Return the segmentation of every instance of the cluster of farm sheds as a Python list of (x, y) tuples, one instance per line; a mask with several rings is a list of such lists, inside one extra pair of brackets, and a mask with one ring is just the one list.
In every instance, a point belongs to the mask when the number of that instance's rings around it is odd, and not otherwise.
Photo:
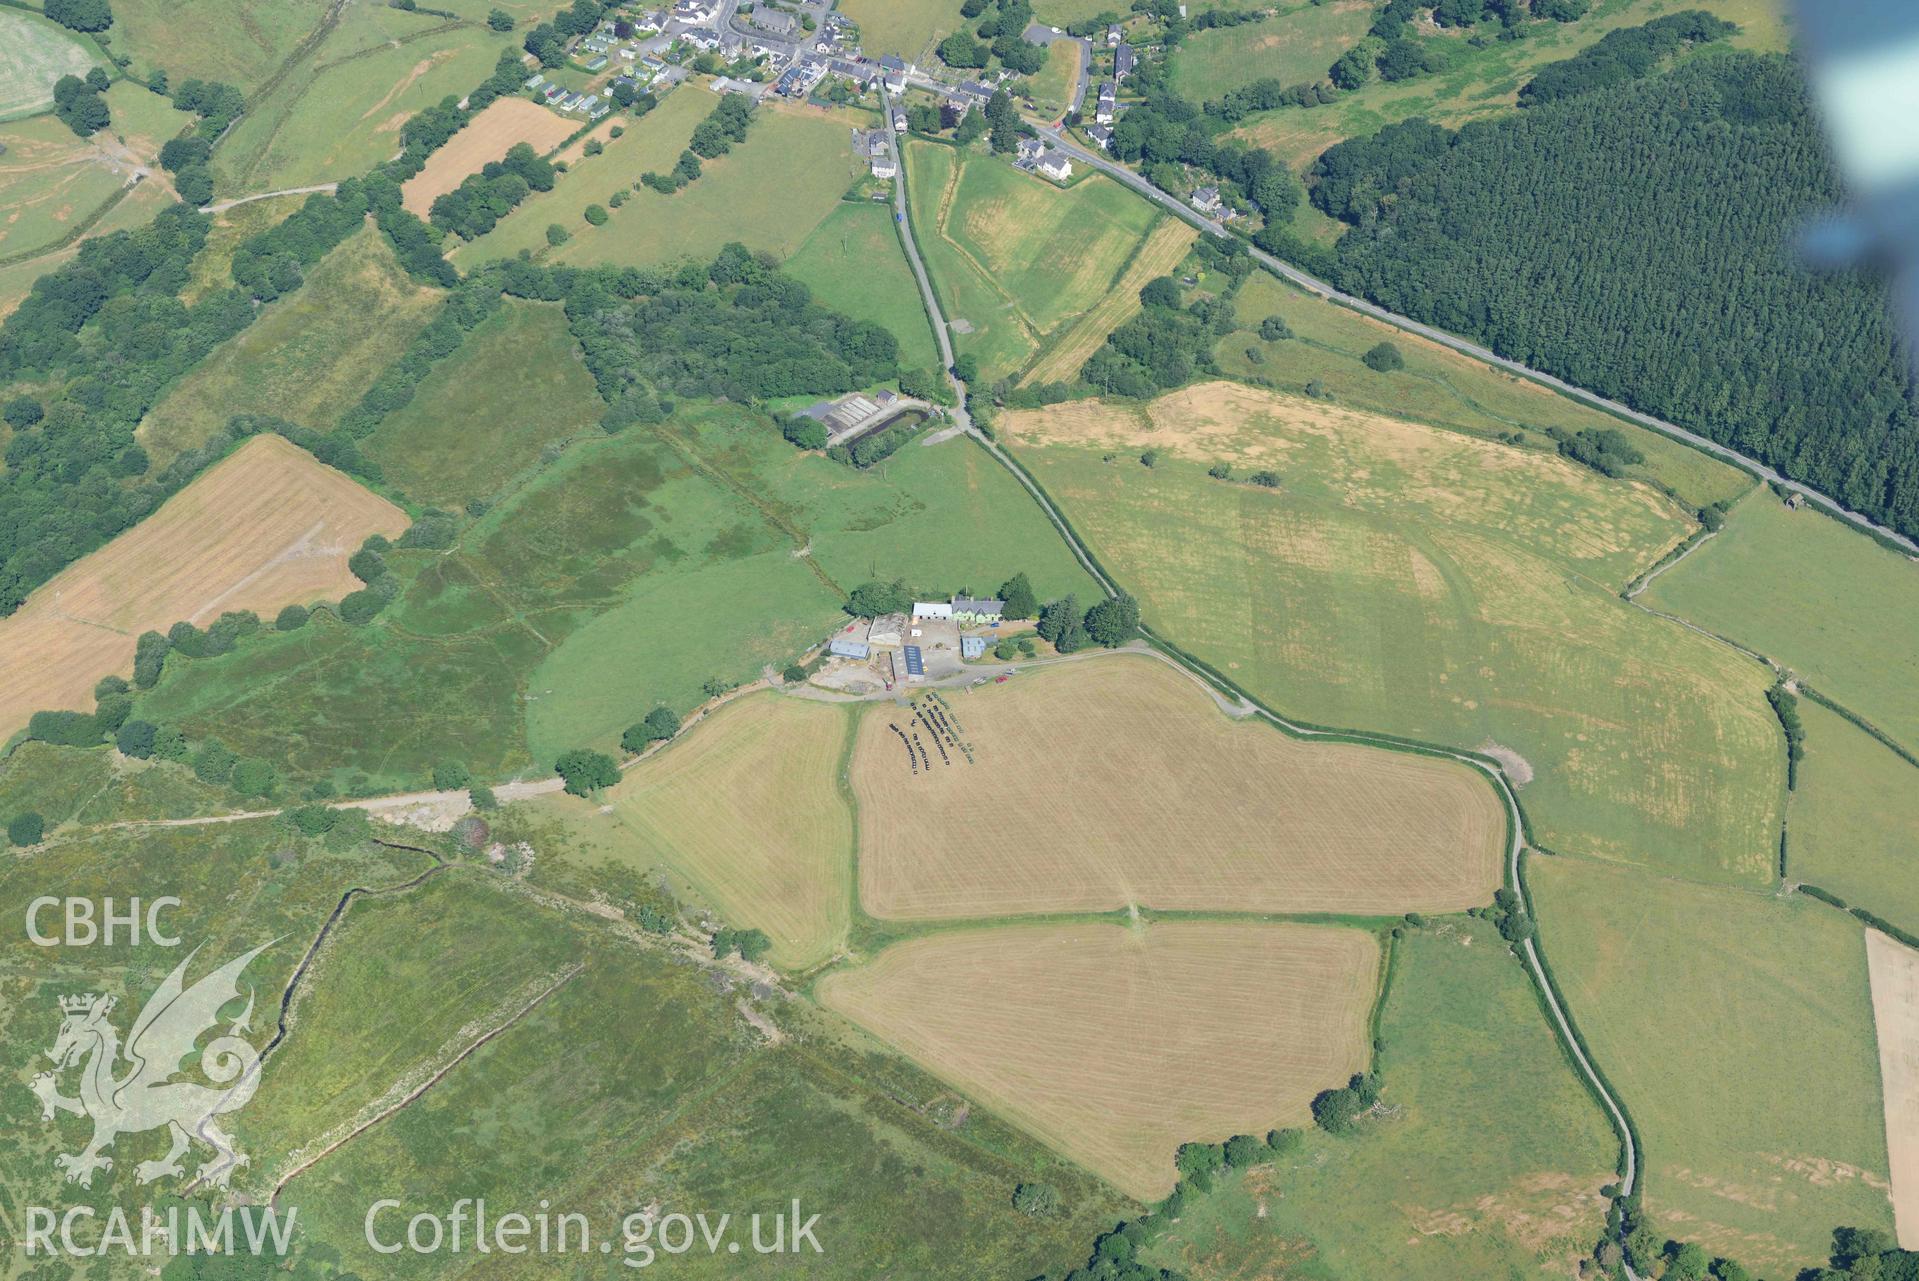
[(984, 658), (990, 641), (1003, 622), (1004, 601), (956, 595), (944, 601), (913, 601), (910, 613), (889, 613), (867, 621), (853, 620), (827, 642), (826, 651), (828, 662), (824, 683), (849, 687), (875, 677), (888, 689), (944, 679), (963, 673), (965, 662)]

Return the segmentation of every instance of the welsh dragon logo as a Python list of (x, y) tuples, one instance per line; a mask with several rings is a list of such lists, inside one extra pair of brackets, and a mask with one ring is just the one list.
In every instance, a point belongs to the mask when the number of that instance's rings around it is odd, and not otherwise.
[[(188, 987), (183, 977), (198, 948), (168, 975), (137, 1015), (124, 1045), (109, 1018), (117, 1001), (100, 993), (59, 998), (63, 1020), (49, 1056), (56, 1069), (36, 1076), (31, 1087), (41, 1101), (43, 1118), (51, 1121), (59, 1111), (85, 1116), (95, 1123), (92, 1138), (80, 1152), (54, 1158), (66, 1181), (88, 1187), (96, 1170), (112, 1170), (113, 1160), (104, 1153), (120, 1136), (166, 1127), (171, 1146), (163, 1158), (139, 1162), (134, 1174), (141, 1185), (182, 1172), (181, 1158), (196, 1139), (214, 1153), (193, 1179), (224, 1188), (235, 1170), (249, 1163), (216, 1119), (247, 1104), (257, 1087), (260, 1054), (242, 1037), (254, 1005), (250, 990), (245, 1010), (199, 1052), (197, 1069), (214, 1084), (173, 1079), (183, 1073), (201, 1035), (218, 1024), (220, 1008), (239, 996), (238, 976), (269, 943), (239, 956)], [(61, 1095), (57, 1075), (81, 1064), (78, 1097)]]

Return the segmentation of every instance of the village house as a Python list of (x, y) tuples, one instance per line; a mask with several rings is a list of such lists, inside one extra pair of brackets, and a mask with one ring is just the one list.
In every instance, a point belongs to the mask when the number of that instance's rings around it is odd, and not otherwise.
[(924, 619), (943, 620), (951, 620), (954, 616), (954, 608), (950, 601), (929, 602), (923, 601), (914, 601), (912, 616), (916, 621)]
[(1117, 85), (1113, 82), (1103, 82), (1100, 87), (1095, 112), (1096, 123), (1110, 125), (1117, 116)]
[(1110, 46), (1117, 46), (1123, 41), (1123, 27), (1118, 24), (1110, 24), (1107, 30), (1106, 43)]
[(1113, 130), (1108, 126), (1095, 124), (1087, 127), (1085, 131), (1087, 137), (1103, 150), (1110, 150), (1113, 134)]
[(987, 624), (1002, 621), (1005, 603), (1001, 600), (955, 596), (952, 601), (952, 617), (961, 624)]
[(1122, 81), (1135, 70), (1137, 63), (1135, 51), (1130, 44), (1122, 42), (1115, 48), (1114, 77), (1116, 82)]
[(1069, 157), (1065, 152), (1056, 148), (1048, 147), (1039, 158), (1035, 167), (1039, 173), (1056, 182), (1064, 182), (1070, 178), (1072, 171), (1072, 165)]

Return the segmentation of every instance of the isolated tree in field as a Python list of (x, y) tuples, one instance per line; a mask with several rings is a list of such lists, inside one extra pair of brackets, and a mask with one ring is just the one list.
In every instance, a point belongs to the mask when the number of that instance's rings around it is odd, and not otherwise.
[(119, 729), (116, 735), (116, 747), (122, 754), (135, 759), (149, 759), (153, 754), (157, 727), (151, 723), (143, 720), (128, 720)]
[(1270, 342), (1284, 340), (1293, 337), (1293, 331), (1283, 317), (1276, 314), (1266, 317), (1260, 324), (1258, 332), (1261, 339)]
[(1109, 648), (1123, 645), (1137, 636), (1139, 625), (1139, 610), (1136, 600), (1129, 595), (1123, 594), (1102, 600), (1088, 610), (1085, 620), (1085, 631), (1094, 641)]
[(235, 754), (217, 740), (208, 740), (192, 753), (189, 763), (195, 774), (201, 781), (213, 784), (224, 784), (230, 779), (236, 760)]
[(1037, 628), (1040, 635), (1062, 653), (1072, 652), (1084, 646), (1087, 639), (1083, 620), (1076, 596), (1070, 594), (1064, 598), (1050, 603), (1041, 609)]
[(487, 18), (488, 26), (496, 32), (507, 32), (513, 30), (516, 22), (512, 15), (501, 9), (493, 8), (489, 13)]
[(594, 226), (602, 226), (608, 221), (610, 216), (605, 207), (596, 203), (587, 205), (582, 214), (585, 221)]
[(1370, 368), (1379, 372), (1389, 372), (1399, 370), (1404, 367), (1403, 355), (1394, 343), (1383, 341), (1371, 348), (1364, 354), (1363, 361)]
[(1355, 1073), (1346, 1087), (1323, 1091), (1312, 1100), (1311, 1109), (1316, 1123), (1327, 1132), (1337, 1134), (1349, 1132), (1360, 1117), (1378, 1101), (1378, 1084), (1369, 1076)]
[(25, 811), (16, 815), (8, 824), (8, 838), (12, 845), (25, 847), (38, 844), (44, 836), (45, 824), (43, 817), (35, 811)]
[(57, 81), (54, 90), (54, 114), (78, 136), (87, 137), (110, 124), (110, 114), (106, 101), (88, 81), (69, 75)]
[(555, 765), (556, 772), (563, 779), (565, 791), (576, 796), (589, 796), (617, 782), (619, 778), (617, 762), (608, 754), (588, 749), (575, 749), (560, 756)]
[(644, 719), (643, 724), (651, 736), (657, 740), (670, 739), (680, 729), (680, 718), (672, 709), (664, 705), (658, 705), (650, 711)]
[(467, 787), (471, 780), (470, 770), (462, 761), (443, 761), (433, 766), (432, 781), (435, 789), (441, 791), (459, 790)]
[(1035, 617), (1040, 605), (1026, 572), (1019, 572), (1000, 586), (998, 594), (1003, 603), (1003, 616), (1008, 619), (1029, 619)]
[(273, 791), (277, 784), (277, 773), (271, 763), (257, 758), (243, 758), (235, 763), (230, 776), (230, 786), (243, 797), (265, 797)]

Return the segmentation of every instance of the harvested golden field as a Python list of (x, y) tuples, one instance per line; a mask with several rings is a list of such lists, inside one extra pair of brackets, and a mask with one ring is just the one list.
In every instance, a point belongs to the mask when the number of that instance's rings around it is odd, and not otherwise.
[(1021, 385), (1072, 380), (1086, 360), (1105, 342), (1106, 338), (1140, 310), (1139, 292), (1150, 280), (1169, 273), (1183, 260), (1199, 232), (1181, 219), (1169, 217), (1159, 222), (1111, 291), (1067, 330), (1025, 377)]
[(346, 560), (372, 532), (397, 536), (408, 522), (399, 509), (280, 437), (254, 437), (198, 478), (140, 524), (62, 572), (34, 594), (14, 616), (0, 621), (0, 657), (9, 677), (0, 689), (0, 738), (17, 731), (37, 709), (91, 709), (93, 687), (100, 677), (129, 669), (138, 634), (185, 620), (204, 626), (225, 611), (252, 610), (268, 616), (286, 604), (338, 598), (357, 586)]
[(577, 820), (595, 853), (646, 872), (660, 868), (689, 884), (733, 926), (763, 929), (773, 941), (772, 961), (798, 968), (825, 960), (843, 943), (850, 919), (852, 820), (834, 782), (849, 723), (839, 707), (764, 694), (728, 704), (654, 758), (635, 766), (608, 795), (612, 812)]
[(1868, 928), (1865, 936), (1878, 1048), (1894, 1213), (1900, 1247), (1919, 1251), (1919, 953), (1879, 932)]
[(1108, 924), (1015, 926), (947, 934), (896, 944), (863, 968), (830, 974), (817, 985), (821, 1002), (895, 1046), (931, 1072), (1139, 1199), (1156, 1201), (1175, 1185), (1174, 1153), (1180, 1142), (1213, 1140), (1307, 1122), (1311, 1097), (1366, 1068), (1368, 1012), (1377, 984), (1378, 949), (1373, 935), (1348, 928), (1256, 923), (1162, 922), (1134, 929)]
[(1465, 765), (1357, 745), (1297, 742), (1267, 725), (1231, 722), (1196, 682), (1154, 658), (1116, 655), (1039, 671), (967, 694), (921, 696), (912, 709), (880, 704), (864, 714), (850, 778), (860, 809), (860, 891), (865, 910), (885, 919), (940, 919), (1124, 907), (1382, 913), (1453, 910), (1488, 902), (1499, 880), (1506, 819), (1494, 789)]
[(577, 122), (522, 97), (505, 97), (494, 101), (430, 157), (422, 169), (402, 186), (403, 206), (418, 216), (426, 218), (436, 197), (456, 189), (465, 178), (480, 171), (486, 164), (502, 159), (512, 147), (525, 141), (536, 153), (545, 154), (566, 140), (577, 129)]

